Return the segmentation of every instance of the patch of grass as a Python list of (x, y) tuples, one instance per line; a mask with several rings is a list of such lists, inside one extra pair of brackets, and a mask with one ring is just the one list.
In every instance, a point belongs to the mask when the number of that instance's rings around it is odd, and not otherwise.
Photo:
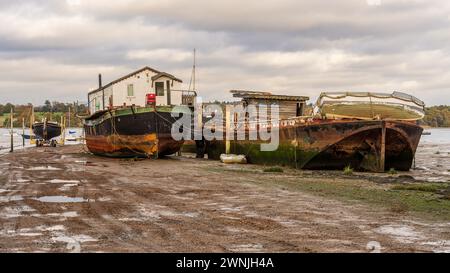
[[(395, 190), (393, 189), (404, 185), (381, 185), (375, 184), (366, 180), (354, 180), (334, 178), (329, 179), (325, 178), (313, 179), (297, 178), (293, 180), (289, 179), (281, 181), (277, 181), (276, 186), (280, 186), (292, 191), (298, 190), (324, 197), (350, 203), (361, 202), (372, 206), (373, 205), (386, 209), (392, 212), (401, 214), (408, 213), (412, 213), (420, 217), (439, 220), (450, 221), (450, 199), (445, 199), (442, 194), (438, 194), (429, 190), (425, 191), (405, 190)], [(275, 186), (272, 179), (264, 182), (260, 180), (251, 182), (260, 184), (265, 183), (266, 185)], [(423, 189), (427, 189), (426, 185), (425, 187), (417, 187)]]
[(396, 175), (397, 173), (397, 172), (394, 168), (390, 168), (390, 171), (389, 169), (388, 174), (392, 175)]
[(280, 167), (268, 167), (270, 168), (266, 168), (262, 171), (267, 172), (274, 172), (281, 173), (285, 171)]
[(436, 193), (441, 190), (444, 190), (449, 187), (447, 184), (443, 183), (424, 183), (420, 184), (408, 184), (396, 185), (391, 188), (393, 190), (399, 190), (416, 191), (429, 192)]
[(353, 175), (353, 168), (352, 170), (351, 166), (346, 166), (343, 171), (344, 175)]
[(341, 201), (350, 204), (365, 204), (383, 209), (383, 208), (390, 212), (402, 214), (409, 213), (422, 218), (443, 221), (450, 221), (450, 183), (418, 183), (400, 184), (386, 183), (380, 184), (374, 183), (366, 179), (354, 177), (354, 179), (347, 178), (331, 173), (327, 176), (286, 176), (275, 181), (270, 177), (258, 176), (262, 173), (260, 169), (234, 169), (205, 166), (199, 168), (207, 172), (224, 173), (241, 173), (239, 182), (251, 183), (264, 187), (272, 187), (294, 192), (296, 191), (305, 192), (322, 197)]
[(404, 203), (400, 202), (396, 203), (395, 202), (390, 206), (389, 210), (392, 212), (401, 214), (406, 213), (409, 209), (408, 205)]

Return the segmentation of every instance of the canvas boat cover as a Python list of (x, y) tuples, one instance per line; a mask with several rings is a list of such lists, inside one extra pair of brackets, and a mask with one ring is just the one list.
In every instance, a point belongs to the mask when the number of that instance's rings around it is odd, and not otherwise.
[(413, 121), (424, 118), (424, 110), (425, 106), (424, 102), (411, 95), (400, 92), (386, 93), (360, 92), (323, 92), (319, 97), (316, 104), (316, 113), (328, 118), (341, 118), (372, 119), (407, 120)]

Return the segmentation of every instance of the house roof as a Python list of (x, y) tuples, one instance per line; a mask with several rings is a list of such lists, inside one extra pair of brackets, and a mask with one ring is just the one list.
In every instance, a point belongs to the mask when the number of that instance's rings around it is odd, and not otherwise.
[(157, 79), (165, 76), (166, 77), (179, 82), (181, 82), (183, 81), (170, 74), (165, 72), (161, 72), (156, 75), (152, 77), (151, 78), (152, 81), (158, 80)]
[[(181, 80), (177, 78), (170, 74), (156, 70), (150, 67), (146, 66), (138, 70), (124, 76), (109, 83), (108, 84), (89, 92), (88, 95), (92, 94), (109, 87), (117, 83), (135, 75), (147, 70), (149, 70), (158, 74), (155, 76), (162, 74), (172, 79), (177, 81), (182, 82)], [(153, 76), (152, 79), (153, 81)]]
[(230, 91), (233, 95), (233, 97), (238, 97), (244, 99), (252, 99), (271, 100), (275, 100), (296, 101), (305, 101), (309, 100), (309, 97), (305, 96), (299, 96), (279, 95), (275, 95), (270, 92), (253, 91), (241, 90), (232, 90)]

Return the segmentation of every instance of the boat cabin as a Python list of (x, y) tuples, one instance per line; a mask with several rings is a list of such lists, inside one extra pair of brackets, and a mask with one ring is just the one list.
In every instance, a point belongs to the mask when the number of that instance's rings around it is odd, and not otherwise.
[(245, 106), (250, 105), (254, 105), (257, 107), (260, 105), (267, 105), (267, 106), (275, 104), (279, 106), (279, 119), (285, 119), (302, 116), (305, 116), (306, 102), (310, 98), (305, 96), (274, 95), (270, 92), (253, 91), (241, 90), (230, 90), (234, 97), (241, 98)]
[(103, 86), (101, 75), (99, 75), (99, 88), (88, 93), (88, 103), (90, 114), (110, 108), (124, 106), (129, 106), (133, 105), (142, 107), (146, 106), (149, 102), (154, 102), (154, 104), (159, 106), (164, 105), (179, 105), (183, 103), (183, 91), (181, 91), (181, 86), (182, 80), (168, 73), (159, 71), (149, 67), (145, 67), (138, 70), (109, 83)]

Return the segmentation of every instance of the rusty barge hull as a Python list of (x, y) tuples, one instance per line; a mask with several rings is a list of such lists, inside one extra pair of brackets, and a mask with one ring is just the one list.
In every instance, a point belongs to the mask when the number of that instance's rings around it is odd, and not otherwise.
[[(265, 142), (254, 140), (234, 141), (230, 141), (230, 152), (236, 154), (245, 154), (250, 163), (265, 164), (287, 165), (300, 169), (342, 169), (349, 166), (357, 170), (375, 171), (379, 172), (391, 169), (406, 171), (411, 168), (414, 157), (423, 129), (419, 126), (411, 122), (380, 120), (316, 120), (309, 123), (280, 126), (279, 133), (280, 140), (278, 149), (274, 151), (260, 151), (260, 144)], [(206, 151), (210, 159), (219, 159), (220, 154), (225, 152), (225, 141), (212, 140), (206, 143)]]
[(176, 121), (171, 115), (172, 107), (142, 107), (136, 108), (128, 107), (106, 111), (101, 111), (84, 120), (84, 127), (85, 131), (86, 145), (90, 152), (96, 155), (112, 157), (140, 157), (157, 158), (161, 156), (173, 154), (179, 151), (184, 141), (177, 141), (172, 138), (171, 133), (172, 124)]

